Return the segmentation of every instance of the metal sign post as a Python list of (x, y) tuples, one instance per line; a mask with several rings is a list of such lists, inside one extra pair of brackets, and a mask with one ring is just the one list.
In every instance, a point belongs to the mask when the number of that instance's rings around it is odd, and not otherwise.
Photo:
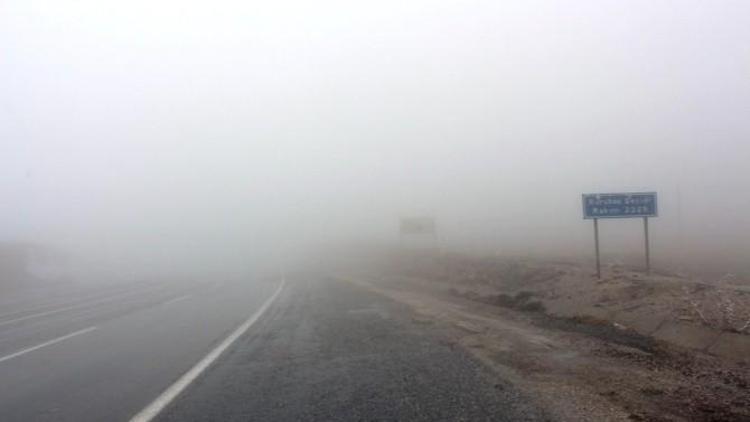
[(596, 255), (596, 264), (597, 278), (601, 278), (600, 256), (599, 241), (598, 218), (593, 218), (594, 228), (595, 245)]
[(644, 230), (645, 249), (646, 269), (646, 273), (649, 274), (650, 272), (650, 253), (649, 238), (648, 217), (643, 216)]
[(598, 220), (602, 218), (627, 218), (642, 217), (644, 223), (645, 245), (646, 272), (650, 274), (650, 249), (649, 240), (648, 217), (657, 217), (657, 194), (653, 192), (643, 192), (639, 193), (621, 193), (587, 194), (582, 195), (583, 219), (593, 219), (594, 223), (595, 244), (596, 254), (597, 277), (601, 279)]

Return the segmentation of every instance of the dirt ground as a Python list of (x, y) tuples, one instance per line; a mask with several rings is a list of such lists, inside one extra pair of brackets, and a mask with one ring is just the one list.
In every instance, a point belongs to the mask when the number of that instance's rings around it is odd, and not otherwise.
[(502, 374), (527, 390), (561, 420), (722, 421), (750, 421), (750, 335), (747, 323), (750, 318), (750, 294), (742, 281), (728, 276), (714, 283), (667, 274), (647, 275), (617, 267), (607, 268), (602, 280), (597, 280), (588, 269), (575, 264), (452, 255), (399, 255), (388, 258), (377, 268), (343, 274), (339, 277), (412, 306), (425, 324), (439, 323), (451, 327), (454, 340)]

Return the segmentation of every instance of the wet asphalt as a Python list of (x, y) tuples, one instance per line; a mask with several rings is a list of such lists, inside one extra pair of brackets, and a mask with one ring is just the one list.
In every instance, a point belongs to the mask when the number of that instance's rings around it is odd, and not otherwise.
[(517, 421), (546, 420), (545, 416), (522, 394), (450, 340), (444, 329), (419, 319), (406, 307), (355, 286), (323, 276), (290, 276), (284, 291), (265, 315), (198, 379), (160, 414), (157, 420), (162, 421)]

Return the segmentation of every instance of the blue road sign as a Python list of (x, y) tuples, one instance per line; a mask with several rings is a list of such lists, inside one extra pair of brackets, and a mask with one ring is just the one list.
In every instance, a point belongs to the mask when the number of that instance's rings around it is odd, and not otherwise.
[(654, 192), (641, 192), (639, 193), (615, 193), (593, 194), (583, 194), (583, 213), (584, 219), (607, 218), (657, 217), (657, 194)]

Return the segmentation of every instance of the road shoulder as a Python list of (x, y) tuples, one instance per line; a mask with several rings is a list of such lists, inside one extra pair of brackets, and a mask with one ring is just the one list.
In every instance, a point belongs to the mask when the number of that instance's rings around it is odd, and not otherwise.
[(548, 411), (563, 420), (577, 421), (626, 420), (743, 420), (749, 407), (746, 384), (731, 371), (725, 371), (719, 359), (706, 355), (696, 355), (664, 343), (628, 332), (570, 319), (556, 319), (539, 312), (522, 312), (471, 300), (450, 293), (425, 279), (378, 274), (348, 274), (338, 278), (410, 306), (424, 319), (453, 328), (453, 340), (530, 395), (536, 396)]

